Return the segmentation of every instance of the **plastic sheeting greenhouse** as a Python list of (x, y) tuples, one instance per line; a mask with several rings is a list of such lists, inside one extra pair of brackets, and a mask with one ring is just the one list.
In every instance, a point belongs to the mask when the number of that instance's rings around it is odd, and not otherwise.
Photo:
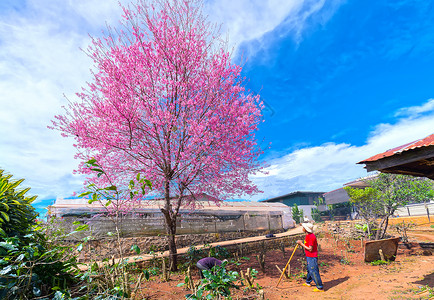
[[(217, 204), (213, 201), (208, 201), (213, 198), (203, 194), (198, 200), (195, 209), (181, 207), (177, 223), (177, 234), (248, 231), (273, 230), (287, 229), (294, 226), (289, 207), (281, 203), (269, 203), (242, 201), (236, 201), (232, 202), (226, 201)], [(105, 235), (109, 232), (115, 232), (115, 226), (103, 203), (96, 202), (89, 204), (86, 199), (59, 199), (49, 207), (48, 219), (56, 218), (61, 220), (63, 225), (73, 231), (73, 221), (89, 224), (89, 229), (93, 235)], [(164, 202), (160, 200), (146, 200), (122, 217), (120, 224), (120, 230), (124, 236), (148, 235), (155, 235), (165, 232), (163, 215), (160, 209)]]

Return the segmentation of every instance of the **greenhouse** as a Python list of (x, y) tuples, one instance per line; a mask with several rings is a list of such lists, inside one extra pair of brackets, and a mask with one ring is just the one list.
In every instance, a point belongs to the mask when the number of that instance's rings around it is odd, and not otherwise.
[[(227, 201), (215, 202), (209, 195), (203, 195), (196, 197), (195, 208), (181, 207), (177, 223), (177, 234), (230, 232), (245, 231), (260, 231), (267, 230), (271, 231), (282, 230), (294, 227), (294, 221), (289, 207), (281, 203), (272, 203), (241, 201)], [(54, 204), (49, 206), (48, 219), (57, 218), (67, 229), (73, 230), (73, 221), (89, 224), (89, 229), (94, 236), (103, 235), (115, 231), (115, 224), (103, 201), (89, 204), (86, 199), (66, 199), (58, 198)], [(160, 207), (164, 204), (163, 200), (144, 200), (128, 213), (123, 215), (120, 224), (120, 230), (123, 236), (154, 235), (165, 233), (164, 220)]]

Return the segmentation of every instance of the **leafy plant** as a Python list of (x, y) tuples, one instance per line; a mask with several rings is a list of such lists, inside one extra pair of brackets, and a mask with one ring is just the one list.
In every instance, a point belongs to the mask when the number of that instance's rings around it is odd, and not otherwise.
[(218, 245), (214, 247), (210, 247), (209, 250), (208, 256), (210, 257), (214, 257), (218, 259), (226, 259), (230, 257), (230, 255), (229, 251), (225, 248), (219, 245)]
[(29, 197), (25, 196), (29, 188), (21, 189), (19, 186), (24, 180), (13, 180), (11, 175), (6, 174), (0, 169), (0, 299), (24, 299), (49, 296), (53, 296), (55, 292), (66, 291), (71, 284), (77, 281), (74, 276), (77, 272), (76, 257), (72, 255), (70, 247), (64, 247), (48, 241), (41, 226), (35, 222), (37, 214), (31, 204), (37, 196)]
[(254, 286), (254, 281), (257, 277), (258, 271), (254, 269), (247, 268), (247, 269), (245, 273), (243, 272), (240, 273), (241, 277), (242, 282), (243, 281), (245, 286), (249, 289), (253, 288)]
[(408, 230), (416, 225), (415, 223), (410, 221), (410, 222), (405, 223), (405, 221), (403, 221), (399, 223), (391, 226), (391, 228), (395, 229), (398, 233), (400, 236), (402, 241), (406, 243), (407, 241), (408, 243), (408, 236), (407, 232)]
[(319, 196), (318, 201), (314, 201), (315, 208), (311, 208), (311, 213), (312, 219), (316, 222), (320, 222), (322, 221), (321, 217), (321, 213), (319, 210), (319, 206), (326, 204), (324, 198), (320, 197)]
[(433, 296), (434, 298), (434, 288), (433, 288), (428, 285), (422, 285), (424, 286), (419, 286), (419, 287), (413, 290), (415, 294), (420, 295), (425, 294), (423, 295), (425, 298), (425, 295), (427, 299), (432, 299)]
[(20, 238), (29, 233), (29, 231), (35, 224), (36, 217), (38, 215), (31, 204), (38, 197), (36, 196), (27, 197), (26, 194), (31, 188), (19, 188), (20, 185), (25, 179), (14, 180), (10, 174), (6, 174), (4, 170), (0, 169), (0, 237), (18, 237)]
[(187, 252), (186, 259), (187, 257), (187, 264), (190, 266), (194, 265), (196, 261), (203, 257), (204, 256), (204, 252), (203, 249), (198, 249), (194, 246), (190, 246)]
[[(199, 285), (196, 290), (194, 294), (190, 294), (186, 295), (186, 299), (196, 300), (203, 299), (232, 299), (231, 294), (231, 289), (234, 288), (239, 289), (239, 287), (234, 283), (238, 280), (239, 276), (238, 272), (234, 271), (227, 271), (226, 268), (227, 262), (223, 262), (221, 266), (216, 266), (209, 270), (204, 270), (203, 274), (205, 278), (201, 280)], [(186, 283), (182, 283), (177, 286), (182, 286)]]
[(379, 259), (381, 260), (376, 260), (369, 263), (374, 266), (382, 265), (386, 265), (390, 263), (390, 262), (383, 260)]
[[(91, 263), (86, 273), (80, 278), (88, 283), (88, 293), (102, 295), (120, 297), (129, 297), (139, 286), (142, 276), (149, 278), (149, 271), (141, 273), (134, 290), (131, 290), (132, 270), (138, 268), (126, 260), (121, 238), (121, 223), (125, 214), (133, 210), (136, 198), (146, 193), (146, 188), (151, 189), (152, 185), (150, 181), (137, 174), (135, 180), (131, 180), (126, 188), (120, 188), (114, 184), (111, 177), (96, 160), (93, 158), (84, 163), (90, 171), (96, 172), (97, 178), (105, 178), (108, 185), (101, 187), (94, 183), (87, 184), (87, 190), (78, 197), (90, 197), (87, 203), (99, 202), (105, 210), (105, 217), (114, 224), (115, 232), (109, 234), (115, 237), (117, 248), (116, 248), (119, 259), (115, 260), (114, 258), (110, 261), (107, 259), (103, 260), (103, 264)], [(140, 249), (137, 245), (133, 245), (130, 250), (140, 254)]]
[(301, 209), (296, 205), (298, 204), (294, 204), (294, 205), (291, 210), (292, 210), (292, 216), (296, 224), (301, 223), (301, 221), (303, 218), (304, 214), (303, 209)]

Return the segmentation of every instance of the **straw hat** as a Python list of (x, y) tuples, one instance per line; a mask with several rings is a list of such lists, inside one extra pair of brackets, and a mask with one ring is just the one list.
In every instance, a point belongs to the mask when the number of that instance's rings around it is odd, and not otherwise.
[(306, 231), (310, 233), (313, 233), (313, 224), (309, 223), (303, 223), (301, 224)]

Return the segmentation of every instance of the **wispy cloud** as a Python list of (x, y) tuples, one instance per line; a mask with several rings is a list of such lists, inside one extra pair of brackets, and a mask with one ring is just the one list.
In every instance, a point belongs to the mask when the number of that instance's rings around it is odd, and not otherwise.
[(210, 20), (222, 25), (222, 33), (228, 35), (230, 44), (237, 49), (244, 43), (251, 42), (247, 47), (249, 53), (243, 53), (249, 56), (269, 42), (263, 41), (269, 32), (275, 31), (272, 38), (280, 38), (287, 35), (292, 35), (295, 42), (300, 42), (302, 35), (308, 24), (314, 23), (325, 24), (344, 1), (340, 0), (295, 0), (291, 1), (283, 0), (239, 0), (235, 1), (231, 0), (212, 0), (207, 4), (206, 9), (209, 15)]
[(408, 116), (413, 117), (418, 116), (425, 113), (432, 113), (434, 110), (434, 99), (429, 99), (427, 102), (419, 106), (415, 106), (402, 108), (395, 113), (395, 116)]
[[(434, 109), (424, 109), (432, 106), (431, 98), (418, 109), (414, 109), (417, 113), (413, 113), (409, 116), (399, 119), (394, 124), (380, 124), (375, 127), (365, 144), (361, 146), (354, 146), (350, 144), (343, 144), (328, 143), (319, 146), (302, 148), (269, 160), (268, 175), (254, 176), (253, 180), (264, 193), (253, 197), (252, 200), (266, 199), (278, 196), (298, 190), (311, 190), (323, 192), (327, 192), (340, 187), (345, 183), (367, 175), (363, 166), (355, 163), (374, 155), (395, 147), (427, 136), (434, 133)], [(422, 110), (429, 113), (422, 116), (417, 114)]]

